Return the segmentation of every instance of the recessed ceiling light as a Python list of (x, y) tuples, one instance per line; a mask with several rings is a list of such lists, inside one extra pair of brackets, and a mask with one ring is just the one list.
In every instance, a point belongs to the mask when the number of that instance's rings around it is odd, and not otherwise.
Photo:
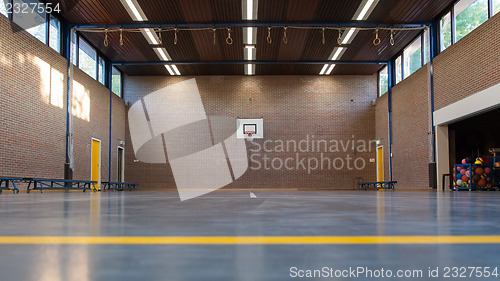
[(328, 69), (325, 74), (328, 75), (330, 75), (335, 66), (335, 64), (332, 64)]
[(122, 3), (131, 17), (136, 21), (146, 21), (147, 19), (144, 13), (139, 5), (136, 0), (121, 0)]
[(165, 67), (168, 71), (170, 74), (170, 75), (174, 76), (175, 74), (170, 66), (171, 65), (165, 65)]
[(256, 20), (257, 18), (257, 12), (258, 0), (242, 0), (242, 16), (243, 20)]
[(247, 46), (245, 46), (244, 53), (245, 60), (255, 60), (255, 56), (256, 50), (255, 46), (251, 45)]
[[(365, 20), (369, 15), (367, 15), (367, 13), (368, 11), (375, 2), (374, 0), (368, 0), (363, 7), (360, 13), (355, 19), (356, 20)], [(366, 15), (366, 18), (365, 17)]]
[(321, 70), (319, 74), (322, 75), (324, 75), (326, 70), (328, 66), (328, 64), (325, 64)]
[(254, 75), (255, 73), (255, 65), (253, 64), (246, 64), (245, 67), (245, 74), (248, 75)]
[(330, 60), (336, 60), (344, 53), (342, 52), (346, 50), (346, 48), (344, 47), (336, 47), (332, 52), (333, 55), (331, 56)]
[(177, 65), (171, 65), (172, 68), (176, 75), (181, 75), (181, 74), (176, 66)]
[(350, 28), (347, 32), (343, 40), (342, 39), (342, 44), (346, 44), (350, 43), (350, 40), (352, 36), (356, 30), (355, 28)]
[(153, 49), (160, 58), (165, 61), (171, 60), (170, 57), (167, 52), (165, 48), (153, 48)]
[(257, 28), (255, 27), (246, 27), (243, 29), (244, 33), (244, 44), (254, 45), (256, 44), (256, 40)]
[(150, 44), (156, 45), (160, 44), (159, 39), (156, 33), (153, 29), (145, 29), (140, 31), (145, 35), (145, 36), (147, 40), (149, 43)]

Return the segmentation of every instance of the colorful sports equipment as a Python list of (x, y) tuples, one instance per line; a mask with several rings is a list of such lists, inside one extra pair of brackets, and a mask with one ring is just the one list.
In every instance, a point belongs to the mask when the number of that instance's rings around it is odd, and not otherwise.
[(462, 184), (462, 180), (459, 180), (456, 182), (457, 186), (461, 186)]
[(482, 178), (477, 174), (472, 177), (473, 182), (477, 182), (475, 183), (480, 182), (478, 181)]
[(457, 167), (457, 172), (460, 172), (463, 168), (460, 166)]
[(477, 157), (479, 158), (476, 158), (475, 163), (476, 164), (483, 164), (483, 159), (481, 157)]
[(461, 163), (462, 161), (462, 164), (467, 164), (466, 159), (462, 159)]
[(461, 175), (465, 175), (465, 174), (467, 170), (466, 169), (462, 169), (460, 172)]
[(475, 169), (475, 173), (478, 175), (482, 175), (484, 173), (484, 169), (480, 167), (479, 167)]
[(466, 183), (469, 181), (469, 177), (465, 176), (463, 176), (462, 179), (463, 182)]
[(486, 174), (490, 174), (491, 172), (491, 168), (490, 167), (486, 167), (485, 169), (484, 167), (484, 173)]
[(480, 179), (482, 180), (479, 180), (478, 185), (479, 186), (481, 187), (486, 185), (486, 181), (484, 179)]
[(471, 171), (470, 170), (466, 170), (465, 175), (470, 178), (471, 176)]
[(461, 180), (463, 176), (462, 174), (458, 173), (456, 176), (457, 181), (458, 180)]
[(472, 164), (473, 160), (471, 157), (466, 157), (465, 159), (467, 164)]

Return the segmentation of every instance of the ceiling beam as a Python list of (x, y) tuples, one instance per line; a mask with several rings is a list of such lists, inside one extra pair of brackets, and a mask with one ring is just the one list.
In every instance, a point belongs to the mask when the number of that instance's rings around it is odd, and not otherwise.
[(290, 27), (322, 27), (341, 28), (369, 28), (398, 29), (415, 28), (413, 29), (425, 28), (431, 25), (430, 23), (398, 23), (394, 24), (375, 22), (362, 22), (358, 21), (342, 22), (269, 22), (247, 21), (243, 21), (239, 22), (226, 22), (204, 23), (157, 23), (141, 22), (112, 24), (84, 24), (70, 23), (70, 28), (81, 29), (129, 28), (188, 28), (239, 27), (281, 27), (285, 26)]
[(137, 62), (112, 62), (113, 65), (131, 66), (148, 65), (220, 65), (224, 64), (228, 65), (243, 64), (272, 64), (277, 65), (318, 64), (340, 64), (363, 65), (384, 65), (388, 63), (385, 61), (347, 61), (335, 60), (313, 61), (263, 61), (243, 60), (241, 61), (159, 61)]

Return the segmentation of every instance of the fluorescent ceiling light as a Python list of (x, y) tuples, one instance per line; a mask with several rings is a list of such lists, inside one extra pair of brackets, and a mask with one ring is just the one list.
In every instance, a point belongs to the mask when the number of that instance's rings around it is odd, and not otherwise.
[(143, 29), (145, 30), (141, 30), (145, 36), (148, 42), (151, 44), (157, 45), (160, 44), (159, 39), (156, 33), (153, 29)]
[(346, 49), (345, 47), (336, 47), (332, 52), (332, 54), (330, 60), (335, 60), (339, 59)]
[(147, 19), (144, 13), (139, 5), (136, 0), (121, 0), (122, 4), (126, 9), (130, 16), (136, 21), (146, 21)]
[(156, 53), (162, 60), (167, 61), (171, 60), (171, 59), (165, 48), (153, 48), (153, 49)]
[(330, 75), (332, 71), (335, 66), (335, 64), (334, 64), (330, 65), (330, 66), (326, 72), (326, 75)]
[(368, 17), (367, 13), (370, 8), (375, 1), (373, 0), (368, 0), (365, 4), (360, 13), (356, 18), (355, 20), (362, 20), (367, 19), (363, 17), (367, 16)]
[(254, 75), (255, 73), (255, 65), (253, 64), (246, 64), (245, 67), (245, 74), (248, 75)]
[(253, 18), (253, 0), (247, 0), (247, 11), (246, 16), (247, 14), (247, 19), (249, 19)]
[(246, 44), (251, 45), (255, 45), (256, 43), (257, 28), (255, 27), (244, 27), (243, 30), (243, 43)]
[(243, 20), (256, 20), (257, 18), (257, 14), (258, 0), (242, 0), (242, 16)]
[(255, 56), (256, 50), (255, 46), (251, 45), (249, 46), (245, 46), (245, 50), (244, 54), (245, 60), (255, 60)]
[(165, 67), (168, 71), (170, 75), (174, 76), (175, 74), (170, 66), (171, 65), (165, 65)]
[(324, 75), (326, 70), (328, 66), (328, 64), (325, 64), (321, 70), (319, 74), (322, 75)]
[(351, 41), (350, 40), (356, 29), (354, 28), (350, 28), (348, 32), (346, 34), (342, 42), (342, 44), (347, 44)]
[(176, 75), (181, 75), (181, 74), (176, 66), (177, 65), (171, 65), (172, 68)]

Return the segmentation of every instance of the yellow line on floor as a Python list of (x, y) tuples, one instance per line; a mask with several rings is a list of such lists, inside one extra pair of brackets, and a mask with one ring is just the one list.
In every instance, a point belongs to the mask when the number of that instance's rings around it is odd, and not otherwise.
[(73, 236), (66, 237), (60, 236), (0, 236), (0, 244), (30, 244), (34, 245), (45, 244), (100, 244), (104, 245), (121, 244), (173, 245), (233, 245), (256, 244), (282, 245), (295, 244), (299, 245), (330, 244), (435, 244), (500, 244), (500, 236), (316, 236), (243, 236), (239, 237), (235, 236), (216, 236), (218, 237), (204, 236), (148, 237), (144, 236), (138, 237), (95, 237)]

